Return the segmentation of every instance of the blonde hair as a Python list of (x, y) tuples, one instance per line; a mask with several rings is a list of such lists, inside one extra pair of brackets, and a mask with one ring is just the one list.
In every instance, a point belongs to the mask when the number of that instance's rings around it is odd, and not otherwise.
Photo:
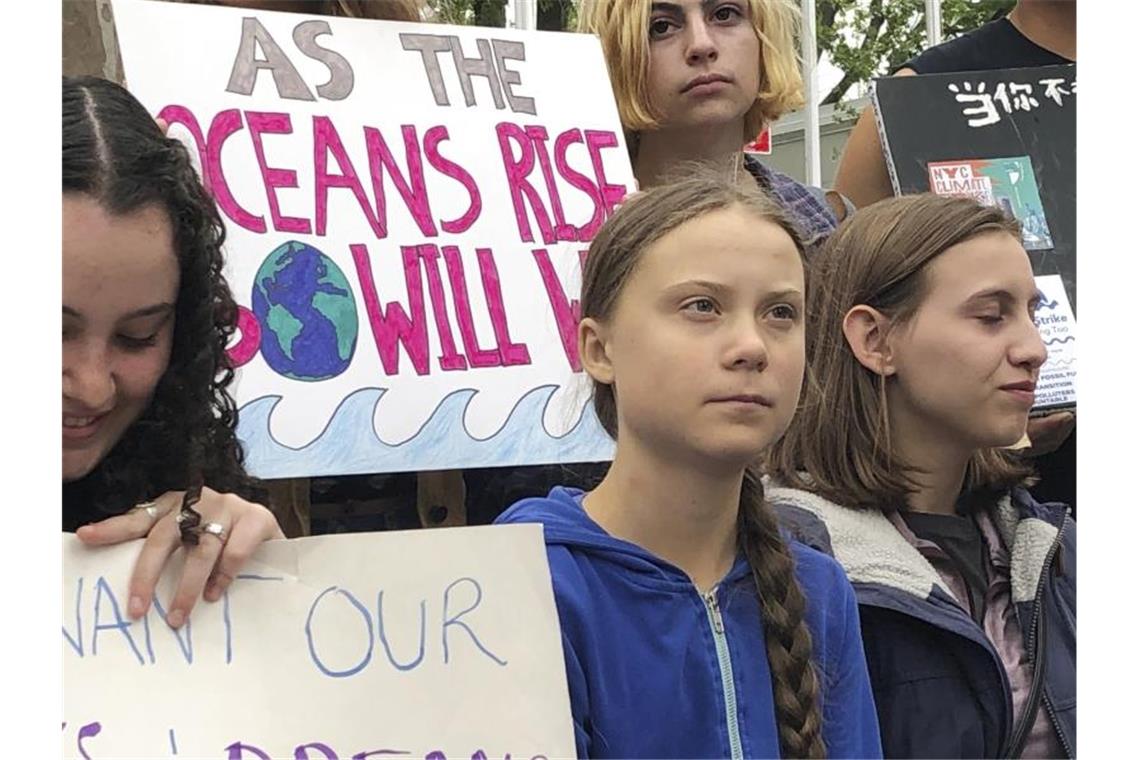
[[(579, 13), (579, 31), (597, 35), (601, 41), (622, 124), (627, 131), (636, 132), (661, 128), (660, 118), (649, 99), (648, 86), (650, 64), (649, 43), (649, 24), (651, 0), (584, 0)], [(801, 11), (789, 0), (746, 0), (751, 12), (752, 25), (760, 42), (760, 87), (753, 105), (746, 113), (744, 139), (753, 139), (764, 126), (803, 104), (803, 87), (796, 45)]]
[[(910, 495), (917, 490), (913, 467), (891, 441), (885, 389), (886, 378), (859, 363), (847, 342), (842, 327), (845, 314), (857, 304), (871, 305), (895, 325), (905, 324), (916, 312), (928, 293), (927, 266), (950, 247), (984, 234), (1008, 234), (1020, 240), (1020, 226), (998, 209), (961, 197), (943, 197), (928, 193), (884, 200), (858, 211), (837, 229), (810, 261), (811, 287), (807, 298), (807, 379), (795, 417), (785, 436), (768, 450), (764, 469), (783, 483), (812, 491), (836, 503), (856, 508), (887, 510), (905, 509)], [(964, 490), (980, 498), (1025, 482), (1032, 471), (1016, 456), (1005, 450), (988, 448), (976, 451), (968, 463)]]

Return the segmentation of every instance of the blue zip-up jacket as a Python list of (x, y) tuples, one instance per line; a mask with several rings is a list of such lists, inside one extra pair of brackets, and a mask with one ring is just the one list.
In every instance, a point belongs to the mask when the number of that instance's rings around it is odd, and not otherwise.
[[(798, 539), (835, 557), (845, 569), (858, 598), (865, 649), (879, 715), (885, 757), (991, 758), (1009, 756), (1025, 714), (1015, 716), (1007, 674), (993, 643), (945, 588), (937, 572), (881, 512), (852, 510), (802, 490), (769, 486), (765, 492), (783, 521)], [(1026, 490), (1018, 488), (999, 500), (991, 515), (1010, 554), (1011, 596), (1041, 698), (1068, 758), (1076, 755), (1076, 527), (1063, 504), (1038, 504)]]
[[(713, 591), (703, 596), (683, 571), (633, 544), (610, 536), (588, 516), (580, 503), (584, 492), (556, 486), (546, 498), (523, 499), (503, 513), (496, 523), (542, 523), (560, 621), (578, 755), (582, 757), (719, 757), (779, 757), (779, 745), (774, 705), (758, 600), (748, 565), (742, 555)], [(878, 725), (863, 653), (855, 597), (837, 562), (823, 554), (792, 541), (797, 576), (807, 599), (807, 621), (812, 632), (815, 660), (822, 675), (823, 734), (829, 758), (881, 756)]]

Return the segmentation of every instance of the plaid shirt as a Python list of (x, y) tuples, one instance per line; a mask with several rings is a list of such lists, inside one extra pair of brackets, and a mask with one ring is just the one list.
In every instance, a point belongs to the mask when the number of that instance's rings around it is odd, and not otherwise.
[(800, 228), (804, 236), (805, 246), (809, 252), (830, 235), (837, 228), (837, 222), (833, 213), (827, 203), (822, 189), (803, 185), (787, 175), (766, 166), (746, 152), (744, 161), (746, 167), (752, 174), (762, 189), (777, 201), (793, 218)]

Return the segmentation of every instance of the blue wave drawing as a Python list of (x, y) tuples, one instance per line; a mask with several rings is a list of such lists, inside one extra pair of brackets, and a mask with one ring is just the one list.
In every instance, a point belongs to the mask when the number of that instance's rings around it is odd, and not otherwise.
[(1052, 310), (1056, 308), (1059, 304), (1059, 300), (1054, 300), (1050, 301), (1042, 300), (1038, 305), (1038, 309), (1045, 309)]
[(363, 474), (425, 470), (571, 462), (603, 461), (612, 457), (614, 443), (601, 427), (589, 403), (573, 428), (563, 436), (551, 436), (542, 425), (543, 414), (558, 386), (548, 385), (531, 389), (517, 403), (501, 428), (483, 440), (470, 435), (463, 423), (467, 407), (478, 391), (471, 389), (457, 390), (446, 396), (418, 432), (403, 442), (387, 443), (374, 432), (374, 412), (386, 389), (366, 388), (355, 391), (341, 402), (325, 429), (316, 439), (302, 448), (289, 447), (273, 439), (268, 422), (281, 396), (266, 396), (248, 403), (239, 411), (237, 433), (246, 453), (246, 469), (256, 477), (265, 478)]
[(1057, 344), (1061, 344), (1071, 342), (1075, 340), (1075, 336), (1070, 335), (1063, 338), (1053, 338), (1044, 342), (1046, 346)]

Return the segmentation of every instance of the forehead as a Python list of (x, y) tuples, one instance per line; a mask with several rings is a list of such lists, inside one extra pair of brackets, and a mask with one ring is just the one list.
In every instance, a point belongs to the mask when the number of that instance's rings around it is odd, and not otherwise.
[(1019, 240), (1009, 233), (1000, 230), (982, 234), (948, 248), (926, 267), (927, 298), (960, 299), (989, 288), (1001, 288), (1028, 300), (1033, 298), (1037, 291), (1029, 258)]
[(627, 286), (657, 289), (690, 279), (712, 279), (736, 287), (751, 287), (761, 289), (803, 289), (803, 268), (799, 252), (790, 236), (777, 224), (737, 205), (704, 214), (681, 225), (656, 241), (644, 251)]
[(128, 214), (112, 215), (89, 196), (70, 194), (63, 197), (63, 281), (65, 297), (80, 298), (92, 295), (114, 285), (116, 290), (128, 293), (140, 288), (142, 297), (171, 297), (170, 289), (177, 284), (178, 264), (174, 249), (171, 223), (165, 211), (155, 206), (148, 206)]

